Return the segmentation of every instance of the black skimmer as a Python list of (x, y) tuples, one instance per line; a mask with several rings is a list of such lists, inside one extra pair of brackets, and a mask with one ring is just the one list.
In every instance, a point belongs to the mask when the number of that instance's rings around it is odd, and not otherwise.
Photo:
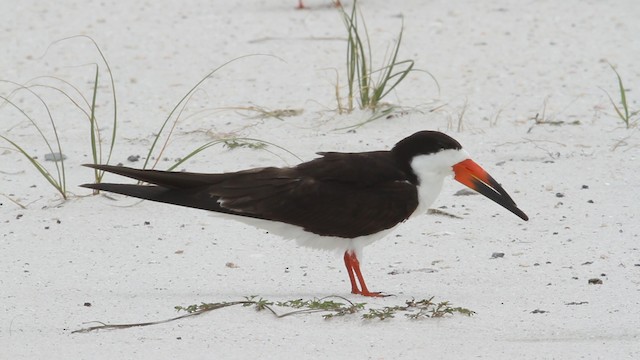
[(385, 296), (378, 292), (371, 292), (367, 287), (360, 269), (359, 261), (363, 247), (383, 237), (408, 218), (425, 213), (441, 191), (444, 179), (449, 176), (492, 200), (524, 220), (529, 220), (498, 182), (470, 158), (468, 154), (457, 141), (445, 134), (434, 131), (420, 131), (398, 142), (391, 150), (355, 153), (322, 152), (320, 157), (293, 167), (263, 167), (236, 172), (212, 174), (133, 169), (121, 166), (91, 165), (86, 166), (135, 179), (153, 185), (99, 183), (80, 185), (88, 188), (112, 192), (143, 199), (223, 213), (286, 238), (296, 239), (301, 245), (344, 252), (344, 260), (350, 280), (352, 293), (367, 296)]

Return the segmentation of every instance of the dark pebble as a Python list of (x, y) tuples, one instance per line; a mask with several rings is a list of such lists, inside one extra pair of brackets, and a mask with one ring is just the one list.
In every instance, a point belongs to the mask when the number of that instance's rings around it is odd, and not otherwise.
[(453, 196), (464, 196), (475, 195), (479, 194), (477, 192), (466, 189), (462, 189), (453, 194), (455, 195)]
[(573, 302), (565, 303), (565, 305), (580, 305), (589, 304), (589, 302), (585, 301), (582, 301), (578, 302)]
[(599, 285), (603, 284), (603, 281), (601, 279), (597, 278), (593, 278), (588, 280), (588, 284), (593, 285)]

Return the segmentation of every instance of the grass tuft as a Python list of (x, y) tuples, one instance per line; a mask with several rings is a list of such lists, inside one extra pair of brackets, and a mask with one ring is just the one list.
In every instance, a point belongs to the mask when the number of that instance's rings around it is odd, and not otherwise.
[[(44, 141), (46, 146), (50, 153), (54, 153), (53, 149), (55, 146), (57, 153), (64, 155), (61, 142), (58, 133), (58, 125), (54, 119), (52, 112), (43, 96), (34, 89), (51, 90), (60, 94), (76, 108), (80, 110), (86, 117), (89, 123), (90, 134), (89, 135), (93, 163), (97, 164), (104, 162), (102, 150), (103, 140), (100, 133), (96, 110), (96, 105), (98, 94), (98, 82), (100, 78), (100, 67), (96, 62), (91, 93), (91, 102), (86, 98), (80, 89), (64, 79), (53, 76), (42, 76), (29, 80), (25, 85), (5, 80), (0, 80), (17, 86), (8, 96), (0, 96), (4, 102), (19, 111), (21, 115), (25, 117), (36, 130), (38, 134)], [(61, 194), (63, 198), (67, 199), (66, 181), (64, 156), (60, 156), (58, 161), (54, 161), (55, 171), (51, 172), (41, 163), (37, 160), (37, 156), (30, 153), (22, 146), (15, 141), (4, 135), (0, 135), (2, 139), (8, 142), (19, 152), (24, 155), (43, 177)], [(53, 143), (48, 140), (46, 133), (36, 120), (23, 108), (17, 105), (15, 101), (11, 100), (19, 91), (26, 91), (38, 101), (44, 108), (51, 126), (51, 132), (54, 139)], [(106, 67), (110, 81), (113, 100), (113, 127), (106, 163), (110, 160), (115, 143), (117, 124), (117, 101), (113, 76), (109, 65), (103, 52), (93, 39), (84, 35), (78, 35), (53, 42), (46, 50), (61, 42), (77, 38), (84, 38), (89, 40), (96, 49)], [(95, 181), (100, 182), (104, 172), (95, 170)], [(58, 86), (47, 84), (46, 80), (53, 80)], [(65, 91), (64, 87), (71, 88)], [(77, 100), (78, 96), (82, 100)]]
[[(42, 104), (47, 114), (51, 127), (54, 139), (54, 144), (49, 141), (42, 128), (32, 116), (8, 97), (0, 96), (0, 99), (15, 109), (30, 122), (46, 146), (50, 153), (56, 153), (63, 154), (62, 147), (58, 134), (56, 123), (49, 107), (43, 98), (29, 87), (11, 81), (1, 80), (4, 82), (10, 83), (18, 87), (16, 91), (22, 90), (26, 91), (32, 96), (36, 98), (38, 102)], [(1, 138), (9, 143), (17, 151), (27, 158), (29, 161), (44, 178), (49, 183), (61, 194), (64, 199), (67, 199), (66, 184), (66, 179), (64, 163), (64, 156), (60, 156), (58, 161), (53, 161), (55, 168), (55, 173), (50, 172), (37, 158), (37, 156), (30, 153), (16, 142), (4, 135), (0, 135)], [(56, 151), (53, 150), (55, 145)]]
[(640, 111), (630, 111), (627, 101), (627, 97), (626, 90), (623, 84), (622, 78), (618, 72), (612, 64), (608, 63), (608, 64), (614, 72), (616, 76), (617, 80), (618, 89), (620, 98), (620, 106), (618, 106), (611, 96), (607, 91), (603, 89), (610, 101), (615, 111), (618, 116), (625, 124), (628, 130), (632, 125), (631, 119), (637, 115)]
[[(399, 60), (398, 57), (403, 34), (403, 27), (401, 27), (396, 43), (392, 48), (389, 57), (384, 59), (382, 68), (373, 69), (371, 42), (364, 19), (360, 11), (357, 11), (357, 1), (354, 0), (350, 13), (341, 8), (343, 19), (347, 32), (347, 59), (346, 63), (347, 75), (347, 104), (342, 103), (338, 86), (336, 86), (336, 96), (339, 113), (351, 112), (355, 109), (354, 101), (357, 101), (360, 109), (368, 109), (375, 110), (380, 106), (383, 99), (406, 78), (409, 73), (414, 71), (414, 60)], [(432, 78), (437, 83), (435, 78), (427, 72)]]

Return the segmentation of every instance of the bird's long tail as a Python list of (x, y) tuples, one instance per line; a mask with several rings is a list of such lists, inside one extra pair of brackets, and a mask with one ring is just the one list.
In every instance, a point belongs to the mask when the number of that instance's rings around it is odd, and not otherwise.
[(221, 174), (207, 174), (183, 172), (174, 172), (143, 169), (137, 169), (121, 166), (86, 164), (84, 166), (108, 172), (135, 179), (144, 182), (168, 188), (179, 189), (184, 189), (207, 185), (215, 183), (220, 178)]
[(90, 164), (86, 166), (128, 177), (141, 181), (150, 183), (155, 185), (120, 184), (110, 183), (95, 183), (79, 185), (82, 187), (125, 195), (142, 199), (165, 203), (213, 211), (229, 213), (234, 213), (221, 207), (216, 197), (203, 196), (203, 187), (212, 181), (217, 174), (199, 174), (176, 172), (169, 172), (153, 170), (141, 170), (119, 166), (99, 165)]

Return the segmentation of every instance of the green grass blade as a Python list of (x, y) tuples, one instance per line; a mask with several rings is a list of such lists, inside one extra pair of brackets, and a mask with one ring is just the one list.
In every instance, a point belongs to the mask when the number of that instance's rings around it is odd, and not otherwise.
[[(620, 110), (613, 99), (610, 94), (603, 89), (603, 90), (609, 99), (614, 109), (619, 117), (623, 122), (627, 123), (626, 119), (624, 115)], [(628, 124), (627, 127), (628, 129)]]
[[(94, 39), (89, 36), (83, 35), (78, 35), (67, 38), (68, 39), (79, 37), (88, 39), (94, 46), (105, 65), (109, 79), (112, 91), (111, 92), (113, 104), (113, 117), (111, 138), (108, 155), (105, 163), (109, 163), (114, 149), (117, 131), (118, 117), (118, 110), (116, 90), (114, 78), (110, 65), (101, 49)], [(94, 99), (91, 108), (92, 117), (95, 124), (96, 131), (100, 132), (95, 115), (95, 99), (97, 92), (97, 78), (94, 85), (93, 95)], [(101, 139), (98, 139), (101, 145)], [(99, 163), (103, 163), (101, 159)], [(101, 154), (101, 146), (100, 149)]]
[[(51, 79), (59, 82), (73, 89), (76, 95), (78, 95), (83, 101), (86, 108), (90, 108), (90, 103), (79, 89), (74, 85), (68, 81), (62, 78), (54, 76), (44, 75), (46, 76), (40, 76), (33, 78), (24, 84), (29, 87), (42, 87), (51, 89), (59, 92), (66, 97), (79, 109), (89, 118), (89, 113), (68, 93), (60, 88), (54, 86), (41, 84), (34, 81), (44, 79)], [(32, 83), (36, 84), (31, 85), (27, 85)]]
[[(629, 125), (629, 120), (630, 118), (629, 111), (626, 98), (626, 91), (623, 85), (623, 83), (621, 77), (615, 68), (610, 64), (609, 64), (611, 68), (614, 72), (616, 75), (618, 82), (619, 90), (621, 99), (621, 103), (624, 111), (624, 117), (622, 117), (623, 120), (626, 124), (628, 129)], [(616, 110), (620, 115), (620, 112), (616, 106)]]
[[(26, 86), (32, 89), (37, 88), (41, 88), (58, 92), (59, 94), (63, 96), (88, 118), (91, 116), (88, 111), (84, 108), (68, 93), (61, 89), (54, 86), (42, 84), (34, 84)], [(87, 103), (87, 109), (89, 106)]]
[(180, 108), (177, 113), (173, 122), (169, 130), (165, 140), (158, 154), (154, 163), (151, 167), (154, 168), (156, 167), (168, 145), (172, 135), (187, 105), (192, 97), (196, 92), (192, 92), (185, 101), (180, 104)]
[(47, 169), (42, 166), (40, 162), (39, 162), (25, 150), (20, 146), (16, 143), (10, 139), (0, 134), (0, 138), (1, 138), (10, 143), (13, 147), (27, 158), (31, 163), (50, 184), (61, 194), (64, 199), (66, 199), (66, 192), (64, 188), (51, 174)]
[[(355, 96), (355, 87), (354, 87), (357, 77), (359, 80), (359, 57), (358, 53), (359, 47), (357, 39), (356, 41), (357, 32), (355, 29), (355, 2), (349, 15), (342, 7), (343, 20), (348, 33), (347, 44), (347, 75), (348, 97), (348, 111), (350, 112), (354, 109), (353, 104), (353, 100)], [(358, 87), (361, 82), (358, 80)]]
[[(102, 50), (94, 39), (86, 35), (76, 35), (57, 40), (51, 43), (45, 51), (45, 55), (51, 47), (61, 42), (73, 39), (80, 38), (88, 39), (94, 47), (98, 53), (106, 67), (110, 82), (113, 105), (113, 118), (112, 129), (109, 148), (106, 161), (104, 163), (109, 163), (114, 150), (117, 132), (118, 114), (118, 106), (114, 76), (108, 61)], [(92, 101), (91, 105), (77, 88), (66, 81), (59, 79), (70, 86), (78, 92), (87, 105), (89, 105), (89, 118), (91, 130), (91, 146), (92, 156), (94, 163), (103, 163), (102, 156), (102, 139), (100, 135), (100, 128), (97, 120), (96, 111), (97, 86), (98, 82), (99, 67), (96, 63), (96, 76), (94, 80), (94, 84), (92, 94)], [(96, 182), (100, 182), (104, 172), (94, 170), (94, 174)], [(78, 108), (80, 108), (76, 102), (72, 101)]]
[[(96, 119), (95, 108), (96, 110), (97, 93), (99, 78), (99, 66), (96, 64), (92, 97), (91, 103), (89, 107), (90, 111), (89, 117), (90, 129), (90, 139), (93, 163), (98, 164), (102, 163), (102, 150), (99, 129)], [(94, 169), (94, 177), (96, 183), (100, 183), (104, 172), (96, 169)]]
[[(407, 60), (397, 63), (393, 66), (398, 66), (408, 64), (408, 66), (403, 70), (393, 74), (387, 74), (383, 81), (379, 87), (377, 87), (376, 98), (378, 101), (382, 99), (392, 91), (395, 87), (401, 83), (404, 79), (413, 69), (414, 64), (413, 60)], [(390, 80), (394, 80), (389, 87), (388, 84)]]
[[(401, 27), (398, 39), (394, 48), (392, 55), (383, 72), (382, 78), (381, 82), (377, 85), (374, 93), (374, 97), (376, 104), (390, 91), (405, 78), (408, 73), (413, 67), (413, 61), (409, 60), (398, 62), (397, 59), (401, 42), (402, 42), (403, 28)], [(387, 86), (387, 82), (397, 75), (392, 73), (395, 67), (405, 63), (409, 63), (408, 70), (403, 71), (397, 74), (401, 75), (399, 79), (386, 91), (384, 90)]]

